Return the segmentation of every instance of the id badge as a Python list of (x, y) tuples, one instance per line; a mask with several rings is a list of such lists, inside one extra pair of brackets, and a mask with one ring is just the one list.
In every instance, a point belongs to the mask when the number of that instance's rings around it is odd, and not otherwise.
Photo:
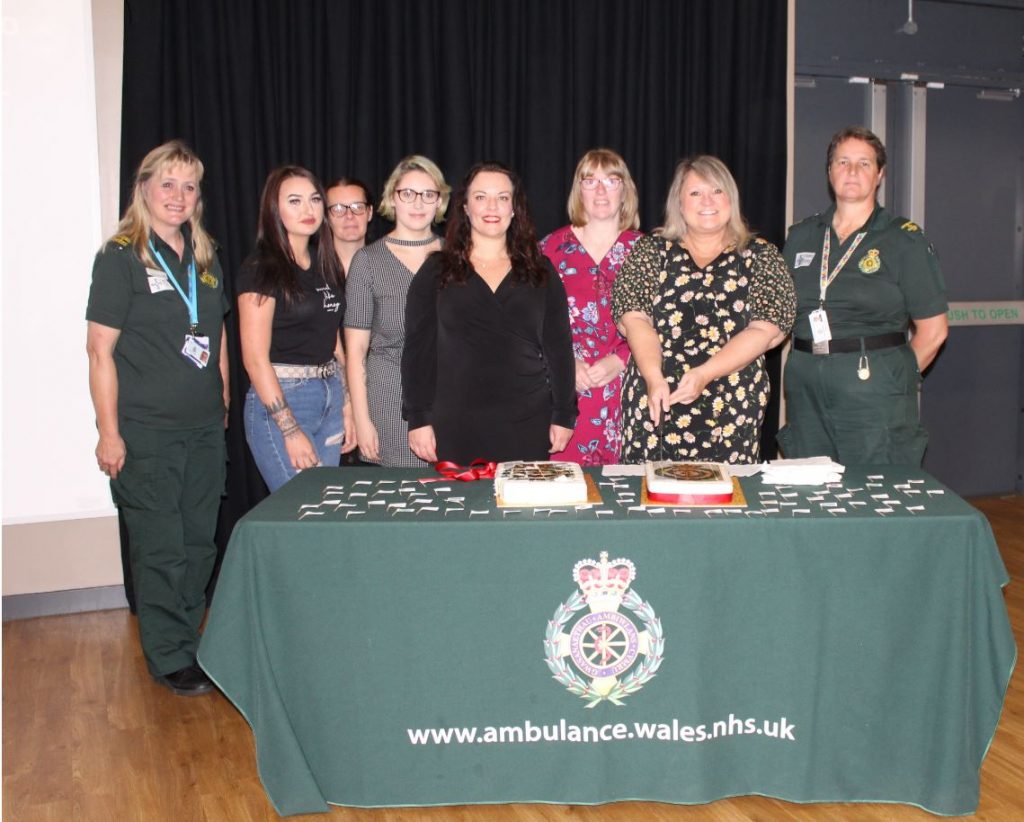
[(827, 342), (831, 340), (831, 334), (825, 309), (819, 308), (809, 313), (809, 319), (813, 343), (819, 343)]
[(157, 269), (147, 268), (146, 271), (148, 286), (152, 294), (173, 290), (173, 287), (168, 278), (165, 272)]
[(188, 334), (185, 338), (185, 342), (181, 353), (198, 368), (204, 368), (208, 365), (210, 354), (210, 344), (208, 336), (199, 336)]

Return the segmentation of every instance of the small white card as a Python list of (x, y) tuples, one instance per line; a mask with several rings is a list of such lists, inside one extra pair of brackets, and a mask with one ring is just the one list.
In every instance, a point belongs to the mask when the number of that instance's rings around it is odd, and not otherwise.
[(815, 252), (798, 252), (795, 258), (794, 268), (801, 268), (810, 265), (815, 256)]
[(164, 291), (173, 290), (173, 286), (165, 272), (157, 269), (146, 268), (146, 274), (150, 291), (153, 294)]

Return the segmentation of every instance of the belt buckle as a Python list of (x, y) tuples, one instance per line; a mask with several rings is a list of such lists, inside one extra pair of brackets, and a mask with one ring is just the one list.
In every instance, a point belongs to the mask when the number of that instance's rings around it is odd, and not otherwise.
[(826, 341), (814, 341), (812, 344), (812, 354), (817, 355), (826, 355), (830, 353), (829, 348), (829, 341), (825, 340)]
[(328, 378), (332, 376), (334, 372), (331, 363), (322, 364), (319, 369), (320, 372), (319, 377), (320, 379), (324, 379)]

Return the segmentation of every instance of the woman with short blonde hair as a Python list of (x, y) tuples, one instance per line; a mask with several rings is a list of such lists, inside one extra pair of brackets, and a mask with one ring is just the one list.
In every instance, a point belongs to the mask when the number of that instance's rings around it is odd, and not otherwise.
[(407, 422), (402, 418), (401, 360), (405, 337), (406, 296), (413, 277), (429, 255), (442, 247), (441, 238), (433, 233), (431, 226), (442, 221), (451, 189), (437, 165), (425, 156), (411, 155), (400, 160), (386, 182), (379, 212), (396, 222), (392, 232), (354, 254), (347, 284), (348, 298), (344, 332), (347, 355), (347, 371), (360, 459), (387, 467), (418, 467), (424, 464), (409, 447)]
[(761, 429), (770, 389), (764, 366), (764, 352), (781, 343), (793, 324), (796, 305), (792, 278), (778, 249), (762, 239), (753, 239), (740, 211), (737, 185), (727, 167), (717, 157), (699, 156), (679, 162), (666, 202), (664, 226), (637, 242), (614, 287), (613, 312), (633, 355), (623, 386), (623, 463), (639, 463), (664, 457), (672, 460), (729, 463), (755, 463), (759, 456)]

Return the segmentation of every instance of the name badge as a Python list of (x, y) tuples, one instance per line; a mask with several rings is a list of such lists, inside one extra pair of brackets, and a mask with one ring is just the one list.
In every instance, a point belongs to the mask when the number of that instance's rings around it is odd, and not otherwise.
[(808, 266), (811, 264), (815, 256), (815, 252), (799, 252), (796, 256), (794, 264), (794, 268), (800, 268)]
[(173, 286), (170, 282), (165, 272), (161, 271), (157, 269), (147, 268), (146, 273), (150, 292), (155, 294), (164, 291), (173, 290)]
[(831, 334), (826, 312), (822, 307), (809, 313), (809, 318), (812, 335), (812, 341), (815, 343), (823, 343), (831, 340)]
[(210, 342), (208, 337), (188, 334), (185, 338), (185, 342), (181, 352), (183, 356), (199, 368), (204, 368), (208, 365), (210, 354)]

